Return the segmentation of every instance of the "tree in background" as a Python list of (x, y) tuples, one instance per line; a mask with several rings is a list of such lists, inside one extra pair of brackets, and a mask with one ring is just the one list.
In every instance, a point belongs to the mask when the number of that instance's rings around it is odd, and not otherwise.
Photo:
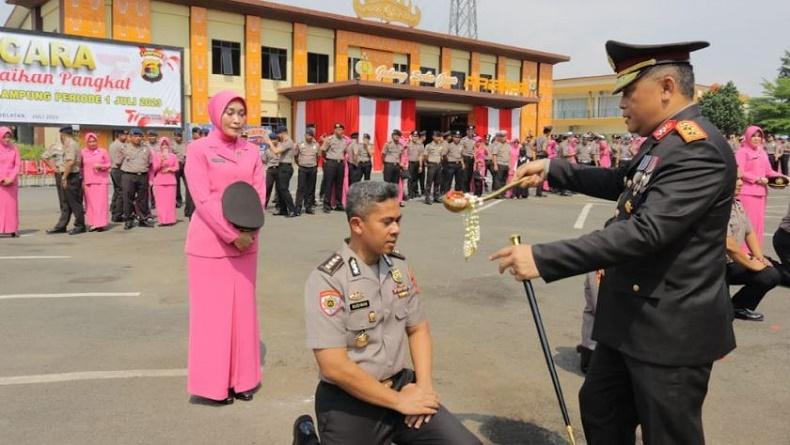
[(699, 106), (702, 114), (709, 120), (724, 134), (739, 134), (744, 131), (746, 124), (746, 117), (742, 100), (740, 94), (733, 82), (729, 82), (723, 86), (714, 85), (699, 99)]
[(764, 97), (752, 98), (749, 104), (751, 121), (760, 126), (768, 133), (779, 134), (790, 134), (790, 52), (785, 50), (785, 54), (781, 59), (781, 65), (779, 69), (779, 75), (774, 82), (767, 81), (763, 82)]

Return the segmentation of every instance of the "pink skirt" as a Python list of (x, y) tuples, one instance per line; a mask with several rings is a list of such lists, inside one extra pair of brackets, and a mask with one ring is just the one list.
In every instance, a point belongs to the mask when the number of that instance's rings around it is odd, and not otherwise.
[[(751, 224), (759, 245), (762, 246), (763, 242), (767, 196), (758, 196), (742, 194), (738, 197)], [(748, 252), (748, 248), (743, 250)]]
[(159, 224), (175, 224), (177, 220), (176, 215), (176, 185), (153, 185), (153, 191), (156, 205), (157, 217)]
[(86, 211), (85, 215), (87, 224), (94, 228), (105, 228), (109, 223), (108, 197), (109, 187), (107, 184), (86, 184), (84, 187), (85, 193), (84, 197), (86, 206)]
[(0, 185), (0, 234), (13, 234), (18, 232), (19, 228), (19, 216), (18, 193), (18, 182), (15, 182), (9, 186)]
[(236, 257), (209, 258), (187, 255), (189, 306), (188, 390), (190, 394), (219, 401), (227, 397), (229, 388), (233, 388), (237, 392), (248, 391), (258, 386), (261, 380), (260, 339), (256, 303), (257, 253)]

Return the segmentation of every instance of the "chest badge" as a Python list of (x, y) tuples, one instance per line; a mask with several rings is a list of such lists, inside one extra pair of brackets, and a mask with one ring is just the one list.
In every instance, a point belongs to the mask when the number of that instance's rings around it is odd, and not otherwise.
[(396, 284), (402, 284), (403, 280), (403, 276), (399, 269), (395, 268), (391, 269), (391, 273), (393, 280)]
[(365, 332), (367, 331), (361, 331), (355, 336), (354, 341), (355, 347), (359, 348), (363, 348), (367, 346), (369, 342), (369, 335)]
[(352, 301), (358, 301), (363, 299), (364, 298), (364, 294), (363, 293), (359, 291), (355, 291), (349, 296), (349, 300)]
[(627, 214), (631, 214), (633, 210), (633, 206), (631, 201), (630, 199), (625, 202), (624, 208)]

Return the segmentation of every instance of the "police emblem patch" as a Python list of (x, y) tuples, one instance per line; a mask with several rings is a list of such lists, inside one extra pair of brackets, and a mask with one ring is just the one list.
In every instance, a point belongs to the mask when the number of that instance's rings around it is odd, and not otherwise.
[(335, 290), (327, 290), (320, 292), (319, 297), (320, 305), (323, 312), (330, 317), (335, 315), (343, 307), (343, 303), (342, 294)]

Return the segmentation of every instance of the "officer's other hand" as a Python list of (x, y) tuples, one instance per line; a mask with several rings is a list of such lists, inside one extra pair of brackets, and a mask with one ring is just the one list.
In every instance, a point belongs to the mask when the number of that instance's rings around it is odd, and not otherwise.
[(414, 429), (418, 429), (422, 426), (429, 423), (432, 417), (431, 415), (423, 415), (421, 416), (406, 416), (405, 421), (406, 425), (410, 428)]
[(526, 243), (521, 245), (511, 246), (502, 249), (491, 256), (489, 261), (494, 261), (499, 260), (499, 269), (500, 275), (509, 269), (511, 274), (518, 281), (522, 281), (537, 278), (541, 275), (537, 268), (532, 252), (532, 247)]
[(395, 410), (406, 416), (415, 416), (432, 415), (436, 413), (439, 407), (439, 397), (435, 392), (424, 389), (415, 384), (408, 384), (398, 394), (398, 403)]
[(249, 232), (242, 232), (239, 236), (233, 243), (236, 248), (240, 251), (243, 252), (247, 250), (251, 246), (253, 242), (253, 235)]

